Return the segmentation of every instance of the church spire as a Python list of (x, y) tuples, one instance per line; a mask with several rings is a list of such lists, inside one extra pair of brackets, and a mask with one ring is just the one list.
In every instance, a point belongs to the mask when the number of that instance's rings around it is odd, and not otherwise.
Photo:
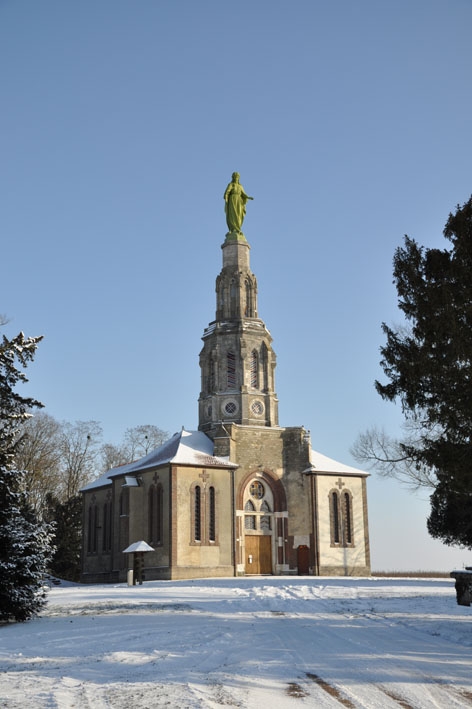
[[(263, 321), (258, 317), (257, 304), (257, 281), (250, 269), (249, 256), (250, 247), (241, 231), (242, 220), (237, 224), (232, 215), (230, 223), (227, 206), (227, 222), (230, 229), (222, 246), (223, 258), (223, 267), (216, 280), (216, 317), (205, 330), (202, 338), (204, 345), (200, 355), (201, 379), (201, 391), (199, 399), (199, 429), (213, 436), (221, 424), (230, 423), (270, 427), (278, 425), (278, 404), (274, 380), (276, 357), (271, 345), (272, 338)], [(232, 211), (237, 212), (233, 204)]]

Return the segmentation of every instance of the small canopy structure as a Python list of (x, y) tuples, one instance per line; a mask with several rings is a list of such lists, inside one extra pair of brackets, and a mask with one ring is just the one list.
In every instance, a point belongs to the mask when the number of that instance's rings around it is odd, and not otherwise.
[(142, 540), (132, 544), (125, 549), (123, 553), (146, 552), (155, 551), (149, 544)]
[(134, 585), (138, 583), (142, 585), (144, 578), (144, 553), (155, 551), (152, 547), (143, 540), (131, 544), (122, 552), (128, 554), (133, 554), (133, 562), (132, 569), (128, 569), (128, 585)]

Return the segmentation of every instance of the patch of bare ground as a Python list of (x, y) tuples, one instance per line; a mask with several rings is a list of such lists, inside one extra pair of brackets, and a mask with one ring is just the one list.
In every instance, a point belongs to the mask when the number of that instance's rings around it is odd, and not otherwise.
[(465, 699), (472, 707), (472, 692), (465, 690), (460, 689), (458, 692), (463, 699)]
[(303, 698), (310, 695), (297, 683), (291, 681), (286, 689), (286, 692), (289, 696), (297, 698)]
[(335, 699), (341, 704), (349, 709), (355, 709), (355, 705), (348, 699), (341, 694), (338, 689), (324, 680), (316, 674), (307, 672), (306, 676), (315, 683), (328, 694)]

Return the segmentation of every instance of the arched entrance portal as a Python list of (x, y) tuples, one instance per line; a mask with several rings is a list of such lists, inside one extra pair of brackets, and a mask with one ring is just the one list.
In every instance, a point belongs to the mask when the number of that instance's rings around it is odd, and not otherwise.
[(238, 574), (280, 574), (287, 573), (289, 569), (288, 564), (289, 553), (288, 544), (288, 517), (285, 490), (281, 480), (271, 472), (257, 470), (244, 476), (239, 482), (236, 494), (236, 570)]

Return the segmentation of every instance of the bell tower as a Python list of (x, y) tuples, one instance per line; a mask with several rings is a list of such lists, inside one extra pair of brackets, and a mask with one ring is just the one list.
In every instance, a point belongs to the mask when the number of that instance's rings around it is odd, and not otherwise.
[(232, 423), (255, 426), (269, 427), (278, 426), (278, 402), (275, 390), (275, 376), (276, 356), (272, 348), (272, 338), (263, 321), (258, 317), (257, 304), (257, 281), (250, 269), (249, 258), (250, 247), (241, 231), (228, 233), (222, 246), (223, 258), (223, 267), (216, 280), (216, 317), (205, 330), (202, 339), (204, 344), (200, 356), (201, 378), (201, 391), (199, 399), (199, 429), (213, 438), (221, 425)]

